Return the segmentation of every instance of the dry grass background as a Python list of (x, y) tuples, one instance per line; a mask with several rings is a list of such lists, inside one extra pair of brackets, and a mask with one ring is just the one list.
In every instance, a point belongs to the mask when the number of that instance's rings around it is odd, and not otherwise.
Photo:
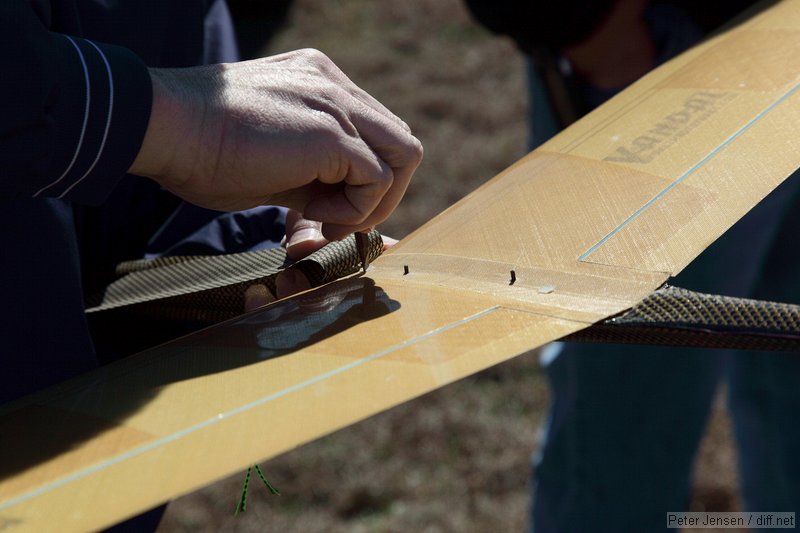
[[(244, 474), (238, 474), (172, 502), (159, 528), (159, 533), (196, 531), (347, 532), (520, 532), (526, 525), (529, 500), (529, 457), (536, 445), (536, 432), (546, 413), (547, 386), (532, 352), (262, 464), (268, 479), (282, 491), (282, 496), (270, 496), (254, 477), (246, 514), (232, 517)], [(406, 120), (425, 146), (426, 156), (402, 205), (380, 229), (388, 235), (403, 237), (524, 154), (527, 110), (523, 60), (509, 41), (493, 37), (471, 22), (460, 0), (417, 0), (405, 2), (359, 0), (295, 0), (288, 26), (271, 42), (265, 54), (305, 47), (319, 48), (331, 57), (353, 80)], [(717, 407), (699, 457), (693, 510), (737, 510), (736, 479), (729, 424), (721, 406)]]

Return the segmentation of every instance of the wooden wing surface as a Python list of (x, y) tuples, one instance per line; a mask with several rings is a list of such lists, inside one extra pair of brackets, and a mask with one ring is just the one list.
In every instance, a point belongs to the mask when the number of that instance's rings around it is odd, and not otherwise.
[(800, 1), (788, 0), (661, 67), (416, 231), (371, 266), (368, 272), (286, 300), (101, 369), (0, 409), (0, 531), (79, 531), (100, 528), (487, 367), (574, 332), (631, 307), (678, 272), (800, 165)]

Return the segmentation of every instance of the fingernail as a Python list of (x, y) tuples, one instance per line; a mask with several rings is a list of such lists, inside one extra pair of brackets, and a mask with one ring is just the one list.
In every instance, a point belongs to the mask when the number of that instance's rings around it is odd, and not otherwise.
[(317, 240), (322, 238), (322, 234), (318, 229), (312, 228), (304, 228), (298, 230), (292, 235), (287, 243), (287, 248), (303, 242), (313, 240)]

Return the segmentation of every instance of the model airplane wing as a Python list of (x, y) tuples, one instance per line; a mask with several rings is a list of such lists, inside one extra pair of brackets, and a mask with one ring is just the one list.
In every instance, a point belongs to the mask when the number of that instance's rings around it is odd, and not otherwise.
[(800, 0), (790, 0), (703, 44), (652, 73), (419, 229), (374, 263), (366, 274), (345, 279), (129, 358), (0, 409), (0, 531), (80, 531), (103, 527), (489, 366), (575, 332), (633, 307), (686, 265), (800, 165)]

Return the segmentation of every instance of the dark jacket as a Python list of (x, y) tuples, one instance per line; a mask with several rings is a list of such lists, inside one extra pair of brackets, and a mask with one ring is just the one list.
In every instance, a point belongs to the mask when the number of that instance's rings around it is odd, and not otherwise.
[[(5, 50), (0, 88), (0, 239), (2, 243), (0, 339), (1, 343), (0, 403), (51, 384), (98, 365), (84, 312), (83, 293), (97, 290), (110, 280), (116, 262), (143, 256), (154, 242), (161, 251), (173, 249), (181, 236), (203, 234), (203, 226), (212, 222), (218, 213), (186, 208), (173, 216), (181, 202), (149, 180), (125, 175), (139, 149), (149, 120), (152, 91), (147, 67), (186, 67), (208, 62), (235, 60), (236, 49), (228, 12), (222, 0), (5, 0), (0, 3), (0, 42)], [(233, 241), (238, 252), (251, 240), (273, 239), (284, 230), (274, 212), (266, 217), (250, 224), (247, 217), (228, 215), (221, 226), (235, 238), (217, 239), (226, 247)], [(183, 235), (170, 235), (170, 229), (177, 227)]]

